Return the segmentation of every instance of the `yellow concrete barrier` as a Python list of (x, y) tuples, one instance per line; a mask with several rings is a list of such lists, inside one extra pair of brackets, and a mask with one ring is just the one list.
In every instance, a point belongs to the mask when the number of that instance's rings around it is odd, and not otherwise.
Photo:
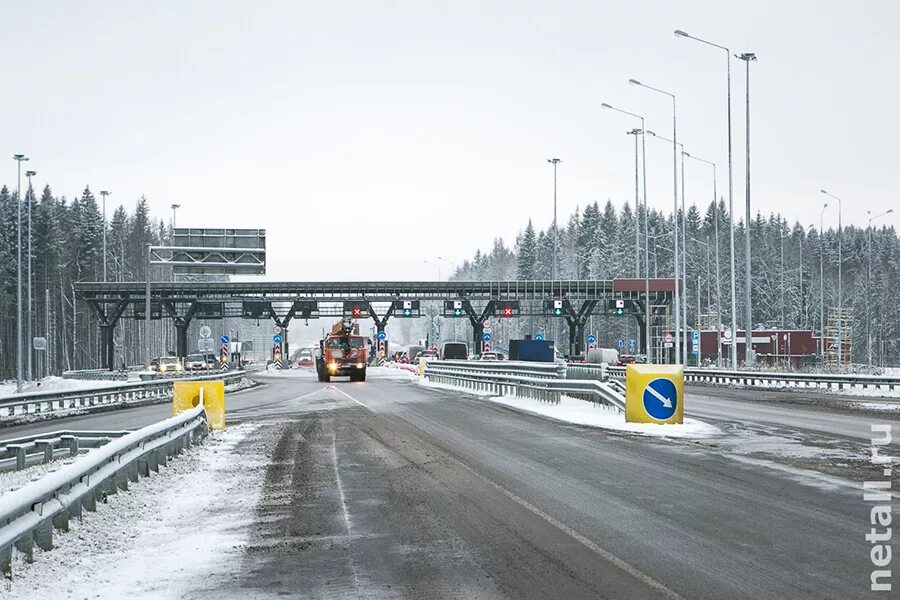
[(628, 364), (626, 370), (626, 422), (669, 424), (683, 424), (683, 393), (684, 371), (683, 365), (666, 365)]
[(210, 430), (225, 430), (225, 398), (224, 383), (221, 379), (211, 381), (174, 381), (174, 387), (172, 412), (174, 416), (185, 410), (198, 406), (202, 400), (204, 405)]

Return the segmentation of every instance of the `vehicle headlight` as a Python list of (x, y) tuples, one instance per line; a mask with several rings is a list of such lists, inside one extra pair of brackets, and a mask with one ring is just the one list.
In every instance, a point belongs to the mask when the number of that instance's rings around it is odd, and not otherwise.
[(364, 364), (362, 363), (357, 363), (356, 366), (357, 369), (362, 369), (364, 366)]
[(159, 370), (160, 372), (164, 372), (166, 369), (166, 365), (162, 364), (159, 365)]
[(329, 369), (332, 370), (336, 370), (337, 368), (337, 363), (333, 362), (329, 364)]

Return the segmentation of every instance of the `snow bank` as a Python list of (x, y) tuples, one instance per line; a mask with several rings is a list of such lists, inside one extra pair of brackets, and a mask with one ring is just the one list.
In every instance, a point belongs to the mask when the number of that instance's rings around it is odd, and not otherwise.
[[(21, 393), (45, 392), (50, 391), (69, 391), (87, 389), (95, 389), (120, 386), (126, 382), (118, 380), (92, 380), (66, 379), (55, 376), (50, 376), (38, 381), (29, 383), (24, 385)], [(19, 397), (16, 393), (16, 382), (0, 382), (0, 399), (4, 399), (10, 397)]]
[(210, 436), (207, 442), (175, 459), (157, 475), (142, 479), (129, 490), (109, 497), (108, 503), (100, 504), (96, 513), (85, 513), (83, 522), (72, 521), (70, 533), (54, 533), (55, 549), (47, 553), (36, 550), (34, 563), (28, 564), (17, 554), (13, 565), (14, 581), (0, 589), (0, 599), (91, 598), (128, 598), (157, 599), (183, 597), (205, 585), (212, 587), (222, 583), (239, 564), (248, 525), (252, 519), (266, 464), (260, 457), (237, 446), (255, 430), (255, 426), (244, 424)]
[[(634, 423), (626, 423), (624, 414), (614, 409), (579, 399), (564, 396), (558, 404), (549, 403), (534, 399), (509, 396), (498, 397), (489, 392), (464, 390), (465, 394), (476, 396), (490, 402), (503, 405), (520, 411), (568, 423), (643, 435), (673, 438), (703, 438), (721, 435), (722, 431), (713, 425), (695, 419), (685, 418), (682, 425), (665, 425)], [(459, 392), (464, 391), (452, 386), (422, 380), (422, 386)]]

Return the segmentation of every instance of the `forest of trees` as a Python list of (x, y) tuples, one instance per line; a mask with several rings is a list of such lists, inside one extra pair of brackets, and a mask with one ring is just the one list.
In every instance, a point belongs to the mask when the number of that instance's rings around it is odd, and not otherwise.
[[(789, 223), (777, 213), (765, 218), (759, 213), (751, 225), (752, 290), (751, 301), (754, 328), (812, 329), (817, 336), (821, 329), (820, 301), (823, 291), (826, 324), (829, 310), (838, 307), (838, 233), (832, 229), (821, 232), (810, 223)], [(873, 365), (887, 366), (900, 365), (900, 305), (892, 295), (900, 286), (900, 241), (893, 226), (871, 229), (871, 281), (868, 277), (870, 231), (852, 226), (842, 228), (842, 273), (843, 307), (852, 311), (852, 362), (865, 365), (868, 359), (867, 340), (871, 334)], [(603, 206), (595, 202), (569, 216), (568, 222), (560, 222), (557, 232), (557, 277), (563, 279), (606, 279), (635, 276), (635, 246), (634, 211), (628, 203), (618, 210), (610, 200)], [(697, 318), (697, 289), (699, 277), (701, 315), (714, 314), (720, 301), (723, 321), (727, 326), (731, 319), (729, 226), (725, 202), (711, 203), (702, 214), (695, 205), (687, 209), (687, 271), (686, 275), (688, 322), (693, 325)], [(457, 270), (453, 279), (472, 280), (542, 279), (552, 276), (553, 230), (537, 231), (530, 220), (510, 248), (497, 238), (489, 251), (478, 251)], [(652, 210), (649, 215), (650, 276), (673, 277), (673, 215)], [(735, 237), (738, 327), (744, 328), (744, 222), (736, 218)], [(721, 299), (716, 296), (715, 247), (719, 246)], [(643, 266), (643, 218), (642, 214), (640, 259)]]
[[(66, 369), (98, 368), (98, 329), (96, 316), (91, 308), (75, 296), (73, 284), (78, 281), (98, 281), (103, 279), (103, 232), (106, 227), (107, 243), (107, 280), (112, 281), (144, 280), (146, 271), (146, 244), (159, 242), (170, 232), (162, 222), (151, 218), (146, 199), (140, 198), (129, 215), (124, 206), (108, 207), (108, 220), (104, 222), (99, 201), (87, 186), (78, 198), (56, 197), (50, 187), (45, 187), (39, 197), (29, 188), (25, 194), (26, 204), (22, 205), (23, 272), (27, 264), (27, 205), (31, 207), (32, 233), (33, 335), (48, 337), (47, 352), (35, 352), (33, 370), (35, 377), (47, 372), (57, 374)], [(17, 195), (5, 186), (0, 189), (0, 271), (3, 284), (0, 293), (0, 379), (15, 379), (16, 361), (17, 244)], [(139, 323), (124, 318), (117, 328), (117, 364), (141, 362), (134, 349), (140, 348), (142, 330)], [(172, 333), (159, 322), (154, 322), (155, 336), (161, 348), (170, 346)], [(23, 300), (26, 293), (23, 275)]]
[[(171, 232), (166, 223), (150, 216), (146, 199), (138, 198), (130, 213), (124, 206), (108, 207), (108, 219), (105, 223), (99, 202), (89, 187), (70, 200), (45, 187), (39, 196), (29, 189), (24, 196), (32, 211), (33, 335), (48, 338), (48, 351), (35, 352), (34, 375), (99, 367), (97, 318), (92, 309), (74, 294), (74, 282), (103, 280), (103, 232), (107, 234), (107, 279), (111, 281), (143, 281), (146, 274), (146, 245), (163, 242)], [(757, 216), (751, 225), (753, 279), (752, 296), (754, 328), (820, 329), (820, 294), (824, 293), (825, 313), (837, 306), (838, 236), (833, 228), (822, 233), (808, 223), (789, 223), (779, 215)], [(843, 228), (843, 306), (853, 312), (852, 362), (866, 364), (870, 335), (874, 365), (893, 366), (900, 364), (900, 306), (892, 294), (900, 287), (900, 240), (891, 226), (871, 230), (871, 282), (868, 278), (869, 231), (852, 226)], [(577, 210), (557, 229), (557, 277), (567, 279), (606, 279), (635, 276), (634, 209), (609, 202)], [(689, 324), (696, 323), (698, 278), (700, 290), (700, 314), (707, 320), (720, 303), (724, 325), (730, 323), (730, 262), (727, 212), (723, 201), (708, 206), (702, 214), (694, 205), (687, 211), (687, 304)], [(529, 220), (510, 249), (498, 238), (487, 252), (480, 251), (459, 267), (452, 278), (473, 280), (550, 279), (554, 232), (536, 230)], [(6, 185), (0, 189), (0, 379), (15, 378), (16, 335), (17, 197)], [(650, 275), (671, 278), (673, 214), (650, 211)], [(116, 328), (116, 365), (141, 363), (142, 323), (126, 318)], [(738, 324), (744, 327), (744, 223), (735, 223)], [(174, 346), (174, 330), (165, 320), (153, 322), (153, 351), (162, 354)], [(526, 333), (543, 324), (531, 318), (503, 325), (508, 337)], [(608, 336), (636, 336), (630, 319), (603, 325)], [(718, 232), (720, 298), (716, 296), (715, 274), (716, 224)], [(565, 327), (552, 322), (550, 334), (565, 343)], [(452, 323), (456, 338), (468, 339), (464, 323)], [(166, 279), (171, 275), (160, 266), (153, 279)], [(23, 247), (29, 247), (23, 223)], [(23, 222), (27, 215), (27, 204), (23, 204)], [(820, 278), (820, 258), (824, 274)]]

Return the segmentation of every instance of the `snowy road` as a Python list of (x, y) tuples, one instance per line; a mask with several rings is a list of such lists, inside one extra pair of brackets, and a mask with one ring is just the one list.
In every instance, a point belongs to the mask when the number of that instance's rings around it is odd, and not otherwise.
[[(132, 588), (113, 586), (118, 595), (104, 595), (104, 588), (54, 586), (60, 597), (209, 598), (618, 598), (862, 598), (869, 572), (868, 509), (855, 486), (771, 468), (714, 451), (708, 443), (641, 438), (552, 421), (480, 399), (414, 385), (403, 378), (373, 377), (365, 383), (319, 383), (309, 377), (265, 376), (266, 387), (228, 396), (228, 416), (255, 429), (232, 450), (240, 467), (252, 459), (265, 469), (231, 469), (229, 487), (245, 491), (238, 503), (216, 502), (213, 521), (232, 524), (218, 560), (192, 567), (187, 554), (182, 572), (155, 570), (152, 582), (140, 578)], [(167, 406), (139, 408), (24, 427), (134, 427), (167, 415)], [(139, 538), (162, 543), (147, 558), (164, 554), (166, 539), (147, 532), (178, 530), (177, 514), (158, 518), (152, 513), (137, 516)], [(755, 424), (796, 427), (791, 407), (753, 404)], [(815, 433), (853, 438), (859, 424), (843, 412), (831, 422), (814, 425)], [(25, 580), (38, 583), (47, 563), (67, 558), (39, 556)], [(712, 400), (698, 399), (696, 416), (721, 411)], [(135, 570), (135, 552), (122, 552), (124, 564)], [(111, 552), (107, 569), (116, 571), (116, 556)], [(184, 552), (184, 544), (173, 544), (173, 552)], [(54, 578), (66, 576), (57, 563)], [(726, 410), (722, 424), (734, 420)]]

